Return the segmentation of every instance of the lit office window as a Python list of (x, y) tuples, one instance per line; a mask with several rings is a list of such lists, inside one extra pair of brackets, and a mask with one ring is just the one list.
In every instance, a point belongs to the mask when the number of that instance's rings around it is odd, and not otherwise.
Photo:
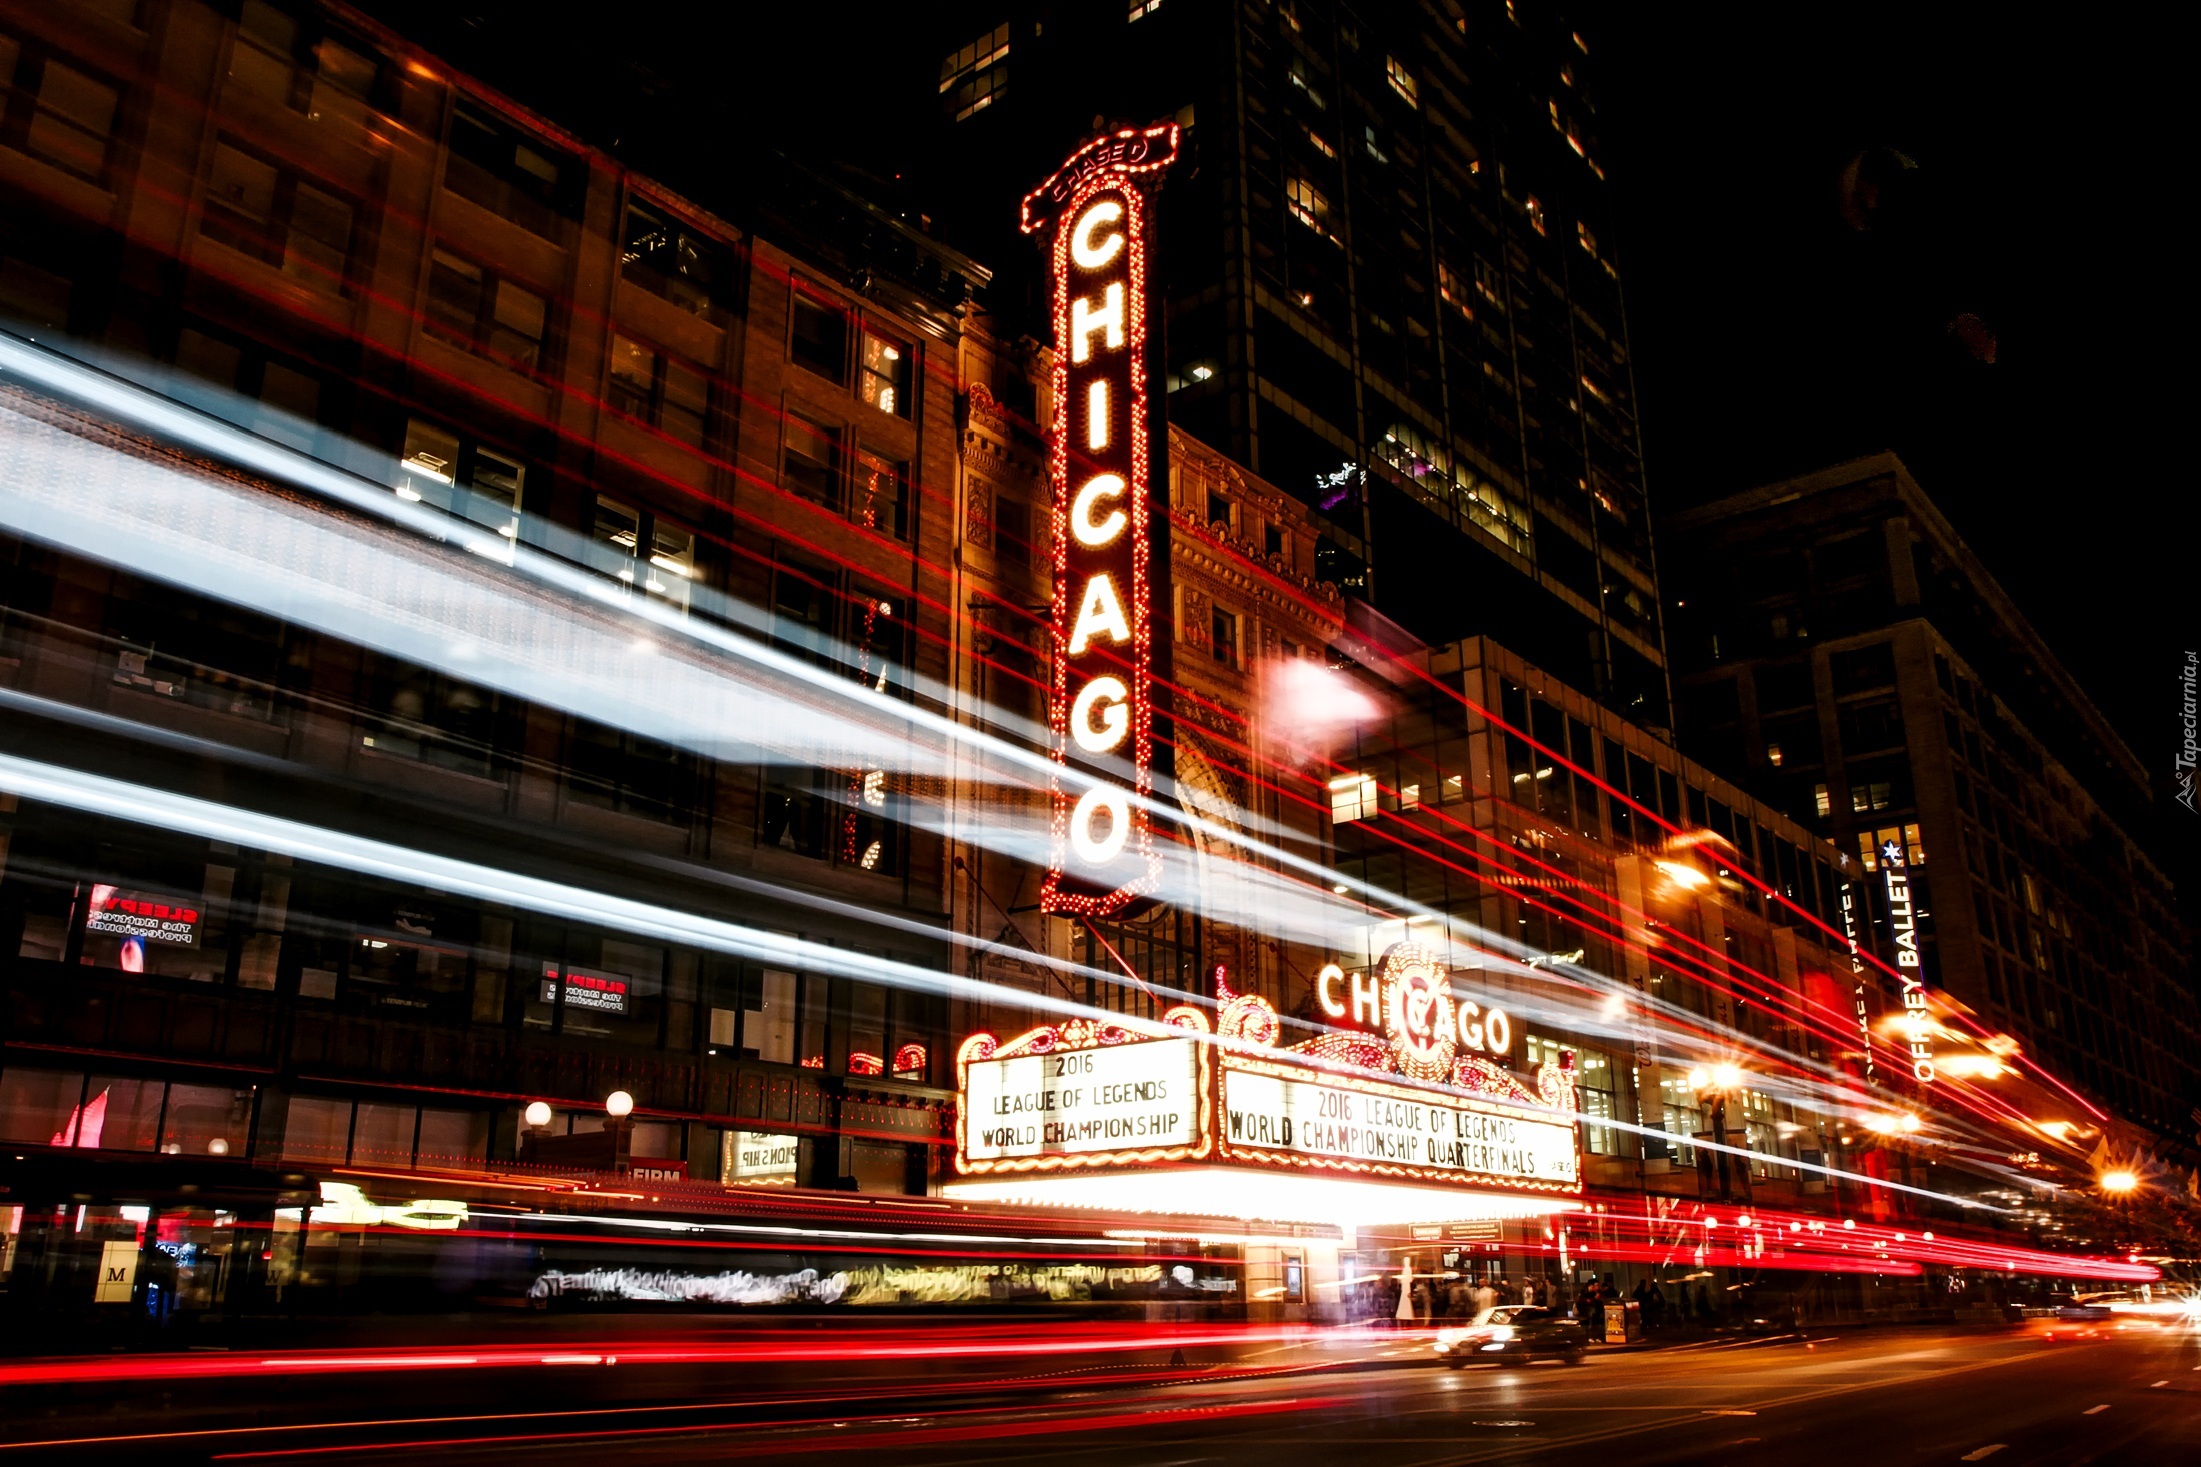
[(1327, 238), (1334, 240), (1328, 225), (1328, 199), (1305, 177), (1293, 177), (1287, 181), (1287, 208), (1293, 218)]
[(649, 595), (686, 611), (696, 575), (694, 533), (679, 524), (606, 495), (597, 495), (589, 554), (592, 566), (631, 588), (638, 586)]
[(1360, 774), (1350, 774), (1330, 781), (1333, 823), (1340, 824), (1371, 818), (1378, 812), (1378, 785), (1372, 777)]
[(1010, 48), (1009, 25), (1004, 23), (944, 58), (938, 87), (946, 109), (956, 121), (963, 121), (1004, 98), (1007, 82), (1007, 60)]
[(861, 336), (859, 371), (859, 391), (865, 402), (888, 414), (907, 418), (911, 411), (912, 353), (906, 348), (866, 331)]
[(494, 532), (496, 540), (468, 541), (468, 548), (509, 561), (512, 543), (517, 539), (526, 469), (518, 460), (426, 420), (411, 419), (394, 489), (401, 499), (425, 504)]
[(1403, 63), (1395, 57), (1387, 57), (1387, 79), (1392, 89), (1411, 106), (1418, 107), (1418, 89), (1415, 79)]

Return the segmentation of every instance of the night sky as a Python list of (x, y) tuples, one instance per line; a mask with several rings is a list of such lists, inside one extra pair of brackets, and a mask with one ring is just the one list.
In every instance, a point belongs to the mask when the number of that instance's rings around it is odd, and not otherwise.
[[(2173, 157), (2169, 52), (2132, 27), (2090, 27), (2075, 16), (1980, 6), (1672, 6), (1607, 0), (1578, 9), (1596, 54), (1601, 130), (1621, 197), (1624, 264), (1654, 507), (1675, 508), (1884, 448), (1894, 448), (2165, 788), (2179, 731), (2177, 671), (2184, 648), (2201, 645), (2194, 603), (2193, 474), (2171, 451), (2189, 417), (2170, 340), (2191, 311), (2190, 276), (2170, 254), (2186, 165)], [(2188, 851), (2196, 845), (2191, 822), (2170, 827)], [(1867, 187), (1843, 188), (1854, 159)]]
[[(2084, 15), (1976, 5), (1694, 5), (1587, 0), (1567, 10), (1590, 43), (1601, 152), (1613, 180), (1654, 510), (1674, 508), (1893, 447), (2141, 757), (2164, 792), (2170, 845), (2201, 852), (2193, 819), (2167, 801), (2182, 650), (2201, 645), (2193, 598), (2193, 473), (2172, 454), (2188, 418), (2172, 344), (2193, 306), (2177, 216), (2190, 167), (2172, 151), (2187, 126), (2172, 114), (2171, 37)], [(916, 213), (925, 201), (893, 179), (928, 131), (887, 121), (934, 106), (930, 15), (862, 5), (868, 24), (821, 27), (817, 12), (667, 1), (651, 25), (546, 27), (526, 0), (365, 0), (366, 8), (645, 170), (734, 169), (752, 137), (820, 165), (862, 163), (866, 190)]]

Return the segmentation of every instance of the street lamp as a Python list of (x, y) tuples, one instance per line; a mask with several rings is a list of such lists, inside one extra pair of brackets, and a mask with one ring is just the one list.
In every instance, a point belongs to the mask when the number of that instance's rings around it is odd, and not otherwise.
[(1739, 1165), (1732, 1167), (1734, 1175), (1731, 1181), (1731, 1159), (1726, 1149), (1725, 1105), (1728, 1096), (1742, 1088), (1747, 1073), (1734, 1062), (1720, 1062), (1710, 1066), (1693, 1068), (1686, 1077), (1689, 1087), (1700, 1103), (1709, 1098), (1711, 1102), (1711, 1139), (1717, 1144), (1714, 1150), (1699, 1149), (1699, 1175), (1714, 1180), (1714, 1195), (1717, 1200), (1730, 1200), (1732, 1190), (1738, 1184), (1747, 1192), (1748, 1167)]
[(525, 1124), (536, 1131), (549, 1127), (553, 1118), (552, 1108), (545, 1102), (538, 1100), (527, 1105), (523, 1113)]
[(610, 1092), (605, 1101), (605, 1109), (608, 1116), (615, 1120), (622, 1120), (630, 1116), (635, 1105), (632, 1096), (623, 1090)]
[(2124, 1195), (2135, 1191), (2139, 1185), (2139, 1178), (2136, 1172), (2127, 1168), (2117, 1168), (2102, 1173), (2098, 1179), (2098, 1185), (2103, 1192), (2113, 1195)]

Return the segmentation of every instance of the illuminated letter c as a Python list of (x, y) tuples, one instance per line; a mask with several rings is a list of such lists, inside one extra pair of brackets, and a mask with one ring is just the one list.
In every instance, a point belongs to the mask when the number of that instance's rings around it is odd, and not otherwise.
[(1073, 534), (1080, 544), (1095, 548), (1107, 546), (1121, 533), (1129, 521), (1123, 509), (1113, 509), (1097, 523), (1092, 516), (1098, 502), (1121, 496), (1127, 489), (1126, 481), (1117, 474), (1101, 474), (1088, 481), (1075, 496), (1070, 517)]
[(1096, 244), (1092, 237), (1095, 228), (1119, 221), (1123, 215), (1122, 205), (1112, 200), (1102, 200), (1089, 207), (1076, 224), (1071, 235), (1070, 248), (1073, 260), (1081, 269), (1092, 270), (1106, 266), (1124, 247), (1124, 236), (1119, 232), (1113, 232)]
[(1347, 1011), (1344, 1002), (1331, 994), (1332, 985), (1343, 980), (1344, 974), (1341, 968), (1333, 963), (1324, 966), (1318, 973), (1316, 983), (1316, 993), (1319, 1004), (1325, 1013), (1336, 1019), (1342, 1019)]

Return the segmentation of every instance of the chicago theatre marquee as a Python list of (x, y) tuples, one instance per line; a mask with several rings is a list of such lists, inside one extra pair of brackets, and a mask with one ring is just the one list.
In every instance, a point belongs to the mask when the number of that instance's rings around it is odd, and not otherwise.
[[(1402, 943), (1370, 974), (1323, 970), (1317, 997), (1335, 1027), (1293, 1044), (1266, 999), (1231, 993), (1219, 969), (1215, 1011), (1181, 1005), (1157, 1020), (1075, 1020), (1004, 1039), (972, 1034), (957, 1054), (958, 1129), (950, 1196), (973, 1201), (1101, 1207), (1109, 1211), (1357, 1228), (1530, 1217), (1576, 1208), (1582, 1185), (1571, 1055), (1524, 1076), (1509, 1066), (1513, 1027), (1504, 1013), (1455, 990), (1437, 953)], [(1152, 187), (1177, 154), (1177, 127), (1168, 123), (1094, 138), (1022, 202), (1023, 230), (1048, 239), (1055, 335), (1053, 417), (1049, 437), (1053, 532), (1052, 827), (1042, 906), (1069, 916), (1121, 914), (1156, 888), (1162, 867), (1146, 810), (1153, 794), (1152, 485), (1148, 335)]]
[(963, 1200), (1091, 1207), (1114, 1211), (1358, 1227), (1527, 1217), (1576, 1208), (1582, 1188), (1574, 1078), (1563, 1057), (1522, 1076), (1503, 1063), (1512, 1038), (1505, 1014), (1458, 995), (1435, 953), (1402, 943), (1369, 975), (1322, 971), (1319, 996), (1342, 1027), (1287, 1046), (1275, 1008), (1259, 996), (1233, 994), (1219, 978), (1218, 1013), (1181, 1005), (1156, 1023), (1075, 1021), (1043, 1026), (1004, 1042), (984, 1032), (965, 1039), (956, 1058), (959, 1099), (954, 1178), (942, 1190)]

